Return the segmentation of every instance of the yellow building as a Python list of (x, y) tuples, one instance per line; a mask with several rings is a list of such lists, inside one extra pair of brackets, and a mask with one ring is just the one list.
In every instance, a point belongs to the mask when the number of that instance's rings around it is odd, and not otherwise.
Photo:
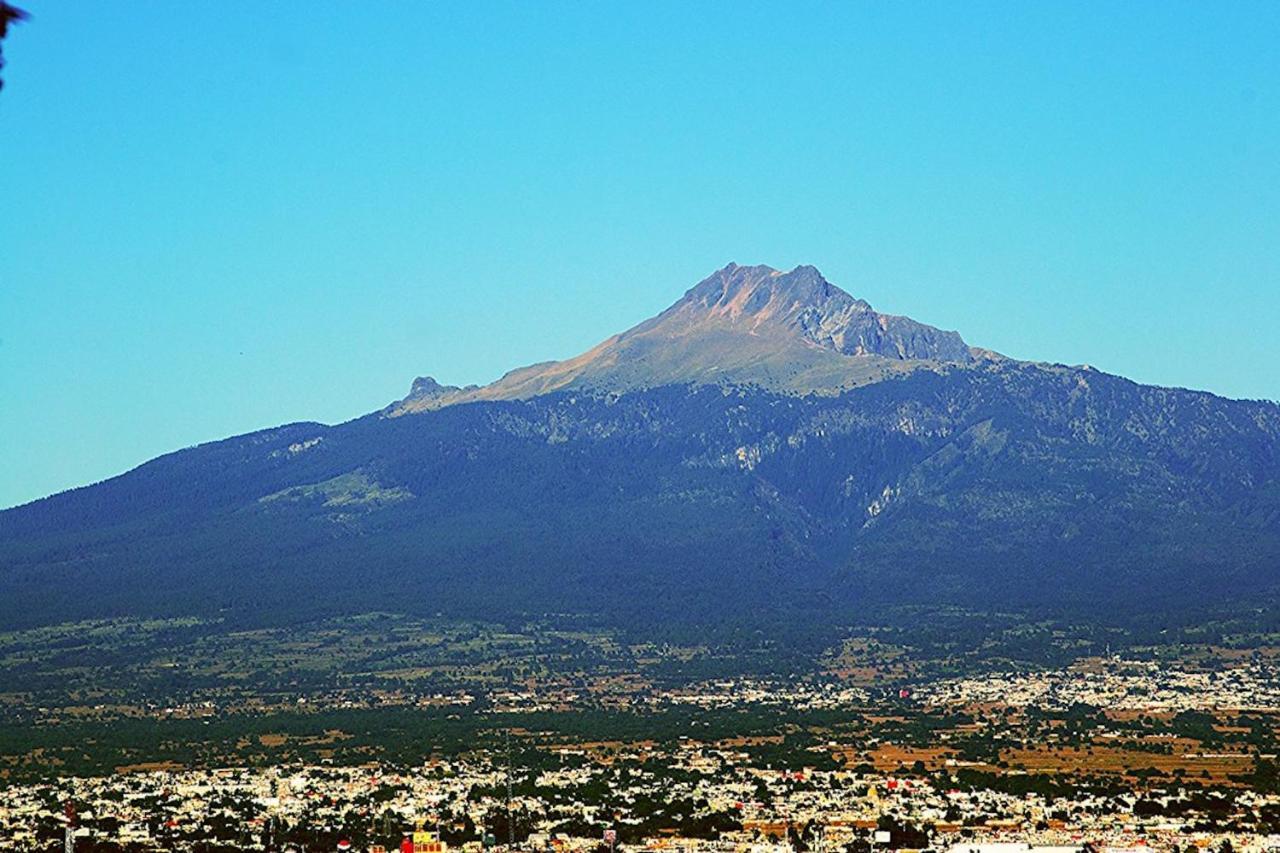
[(446, 853), (448, 847), (434, 832), (424, 829), (422, 822), (418, 822), (412, 837), (413, 845), (413, 853)]

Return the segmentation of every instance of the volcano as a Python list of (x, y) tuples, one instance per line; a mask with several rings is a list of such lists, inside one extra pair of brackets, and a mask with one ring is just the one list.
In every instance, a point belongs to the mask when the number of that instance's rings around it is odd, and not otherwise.
[(574, 358), (519, 368), (486, 386), (460, 388), (422, 376), (404, 399), (344, 424), (293, 423), (165, 455), (121, 476), (0, 513), (0, 629), (106, 617), (201, 616), (249, 626), (332, 613), (437, 612), (469, 618), (536, 618), (565, 613), (648, 635), (680, 626), (737, 625), (832, 632), (886, 608), (924, 605), (1024, 611), (1094, 621), (1148, 618), (1195, 621), (1209, 608), (1258, 607), (1280, 593), (1280, 407), (1270, 402), (1229, 400), (1203, 392), (1145, 386), (1088, 368), (1020, 361), (968, 345), (958, 333), (876, 311), (805, 265), (789, 271), (730, 264), (693, 286), (668, 309)]

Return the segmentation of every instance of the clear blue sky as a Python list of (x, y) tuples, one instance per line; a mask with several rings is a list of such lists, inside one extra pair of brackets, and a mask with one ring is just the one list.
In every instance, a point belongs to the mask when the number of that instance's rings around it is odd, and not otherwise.
[(416, 374), (458, 383), (489, 381), (515, 365), (573, 354), (664, 307), (724, 262), (817, 265), (831, 280), (882, 309), (959, 331), (971, 342), (1024, 358), (1090, 364), (1146, 382), (1203, 388), (1234, 397), (1280, 398), (1280, 3), (597, 3), (63, 2), (26, 0), (35, 19), (9, 32), (0, 129), (0, 507), (116, 474), (164, 451), (288, 421), (344, 421), (402, 396)]

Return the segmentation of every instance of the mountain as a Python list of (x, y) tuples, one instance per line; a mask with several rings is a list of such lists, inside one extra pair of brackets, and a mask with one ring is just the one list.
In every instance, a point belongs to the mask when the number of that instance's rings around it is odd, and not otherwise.
[(242, 628), (327, 614), (387, 610), (491, 618), (562, 614), (586, 616), (639, 635), (715, 625), (831, 637), (891, 606), (948, 605), (1110, 622), (1138, 617), (1192, 621), (1208, 607), (1263, 607), (1280, 593), (1280, 406), (1144, 385), (1091, 369), (1021, 362), (969, 347), (956, 333), (877, 313), (804, 266), (788, 272), (730, 265), (696, 285), (669, 309), (575, 358), (516, 370), (489, 386), (458, 389), (422, 377), (403, 401), (342, 425), (292, 424), (168, 454), (119, 477), (0, 513), (0, 628), (114, 616), (215, 616)]
[(395, 414), (422, 411), (460, 402), (528, 398), (558, 390), (581, 389), (632, 391), (675, 383), (749, 385), (775, 391), (832, 394), (882, 379), (941, 364), (968, 364), (992, 354), (970, 349), (956, 332), (942, 331), (904, 317), (881, 314), (825, 280), (814, 266), (800, 266), (787, 273), (764, 266), (741, 266), (732, 263), (695, 285), (667, 310), (570, 360), (537, 364), (512, 371), (490, 386), (461, 388), (440, 385), (429, 377), (419, 379), (410, 395), (391, 411)]

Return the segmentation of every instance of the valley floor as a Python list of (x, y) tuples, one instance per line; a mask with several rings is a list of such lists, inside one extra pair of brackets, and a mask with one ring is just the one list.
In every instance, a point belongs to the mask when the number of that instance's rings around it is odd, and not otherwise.
[(413, 706), (343, 707), (340, 701), (253, 713), (194, 707), (155, 716), (7, 724), (0, 734), (0, 850), (58, 849), (65, 802), (76, 808), (79, 850), (185, 849), (332, 849), (344, 837), (362, 848), (397, 845), (402, 834), (424, 820), (456, 848), (512, 838), (522, 849), (595, 849), (608, 828), (629, 848), (798, 849), (945, 848), (991, 842), (1078, 845), (1268, 849), (1280, 847), (1280, 705), (1275, 671), (1257, 660), (1211, 675), (1122, 660), (1092, 659), (1063, 670), (932, 681), (891, 693), (833, 678), (786, 682), (751, 679), (723, 680), (628, 692), (627, 706), (600, 685), (521, 689), (421, 697)]
[(345, 837), (361, 849), (394, 845), (421, 820), (455, 848), (514, 840), (522, 849), (596, 849), (609, 828), (625, 848), (844, 850), (946, 848), (984, 843), (1280, 849), (1280, 654), (1272, 636), (1214, 635), (1204, 642), (1154, 645), (1120, 632), (1092, 633), (984, 614), (975, 618), (987, 633), (967, 630), (964, 619), (937, 630), (872, 625), (804, 658), (768, 646), (633, 640), (585, 625), (540, 623), (507, 626), (372, 614), (357, 618), (285, 628), (242, 630), (195, 620), (97, 622), (0, 634), (0, 850), (60, 850), (65, 803), (74, 806), (79, 850), (333, 849)]

